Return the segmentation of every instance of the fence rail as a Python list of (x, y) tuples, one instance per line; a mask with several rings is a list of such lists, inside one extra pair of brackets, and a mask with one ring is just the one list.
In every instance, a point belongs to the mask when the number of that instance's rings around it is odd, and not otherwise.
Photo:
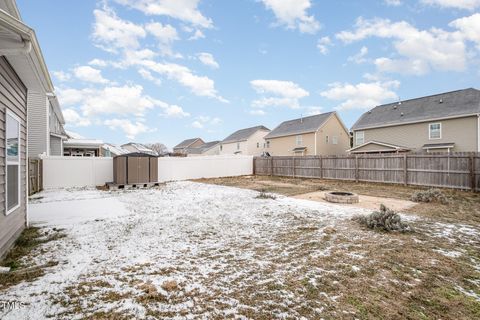
[(35, 159), (31, 158), (28, 162), (28, 176), (29, 174), (28, 183), (28, 193), (30, 197), (32, 195), (43, 190), (43, 163), (41, 159)]
[(261, 175), (344, 180), (370, 182), (375, 182), (422, 186), (441, 187), (480, 191), (480, 153), (454, 153), (452, 154), (408, 154), (384, 155), (332, 156), (313, 156), (299, 157), (283, 156), (263, 158), (259, 157), (254, 157), (254, 174)]

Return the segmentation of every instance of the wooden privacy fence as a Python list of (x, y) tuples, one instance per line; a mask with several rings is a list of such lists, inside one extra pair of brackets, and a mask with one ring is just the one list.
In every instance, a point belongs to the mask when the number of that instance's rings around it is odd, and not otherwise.
[(36, 159), (30, 158), (28, 162), (28, 172), (29, 176), (28, 183), (28, 192), (29, 196), (34, 194), (43, 190), (43, 161), (40, 159)]
[(315, 156), (295, 157), (289, 156), (267, 157), (254, 157), (254, 174), (264, 175), (309, 178), (332, 179), (368, 182), (376, 182), (423, 186), (454, 188), (468, 190), (480, 191), (480, 153), (460, 153), (456, 154), (406, 154), (384, 155), (332, 156)]

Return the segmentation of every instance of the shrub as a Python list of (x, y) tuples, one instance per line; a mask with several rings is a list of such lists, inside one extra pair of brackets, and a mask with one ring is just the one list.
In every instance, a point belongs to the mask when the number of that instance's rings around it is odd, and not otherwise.
[(390, 231), (397, 231), (404, 232), (412, 230), (406, 223), (402, 222), (400, 215), (388, 208), (382, 204), (379, 211), (372, 212), (371, 214), (358, 216), (353, 219), (357, 220), (361, 224), (366, 226), (371, 229), (377, 230)]
[(411, 199), (412, 201), (417, 202), (426, 202), (424, 203), (437, 202), (443, 204), (447, 204), (449, 203), (449, 199), (438, 189), (437, 189), (432, 188), (425, 191), (418, 191), (413, 194), (412, 193)]
[(256, 197), (256, 199), (270, 199), (275, 200), (276, 198), (276, 196), (271, 194), (266, 193), (264, 190), (261, 190), (259, 194)]

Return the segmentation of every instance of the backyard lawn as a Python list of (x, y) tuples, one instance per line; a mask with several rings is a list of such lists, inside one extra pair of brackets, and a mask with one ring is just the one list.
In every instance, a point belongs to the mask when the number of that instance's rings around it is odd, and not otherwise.
[(32, 201), (30, 215), (38, 229), (31, 229), (4, 263), (14, 267), (13, 273), (0, 276), (0, 295), (4, 300), (21, 302), (21, 307), (0, 314), (1, 319), (85, 318), (102, 319), (160, 318), (165, 319), (249, 319), (371, 319), (375, 318), (396, 319), (480, 319), (480, 195), (448, 190), (449, 204), (418, 204), (401, 215), (414, 229), (408, 233), (388, 233), (369, 230), (352, 220), (355, 215), (370, 213), (366, 209), (317, 202), (287, 197), (319, 190), (344, 189), (366, 195), (383, 196), (408, 200), (415, 188), (341, 182), (263, 177), (238, 177), (166, 184), (157, 189), (114, 192), (95, 190), (58, 190), (39, 193)]

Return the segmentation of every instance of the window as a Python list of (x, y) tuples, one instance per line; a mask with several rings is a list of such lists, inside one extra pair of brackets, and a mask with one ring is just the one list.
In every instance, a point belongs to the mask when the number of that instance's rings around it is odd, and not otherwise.
[(20, 206), (20, 129), (20, 120), (7, 110), (6, 117), (6, 163), (7, 167), (6, 178), (6, 214), (9, 214)]
[(302, 135), (297, 135), (296, 138), (296, 145), (298, 146), (302, 146), (303, 142), (302, 139)]
[(359, 131), (355, 133), (355, 145), (358, 146), (364, 144), (364, 131)]
[(240, 144), (241, 143), (237, 142), (237, 150), (241, 149), (240, 148)]
[(441, 139), (441, 123), (432, 123), (430, 124), (429, 125), (429, 139)]
[(223, 145), (220, 145), (220, 151), (224, 150), (223, 149)]
[(333, 136), (332, 139), (332, 144), (337, 145), (338, 143), (338, 137), (337, 136)]
[(329, 142), (329, 137), (330, 136), (326, 135), (326, 138), (325, 141), (327, 145)]
[(270, 148), (270, 141), (267, 141), (266, 144), (267, 148)]
[(257, 148), (259, 148), (260, 147), (260, 143), (258, 141), (257, 143)]

